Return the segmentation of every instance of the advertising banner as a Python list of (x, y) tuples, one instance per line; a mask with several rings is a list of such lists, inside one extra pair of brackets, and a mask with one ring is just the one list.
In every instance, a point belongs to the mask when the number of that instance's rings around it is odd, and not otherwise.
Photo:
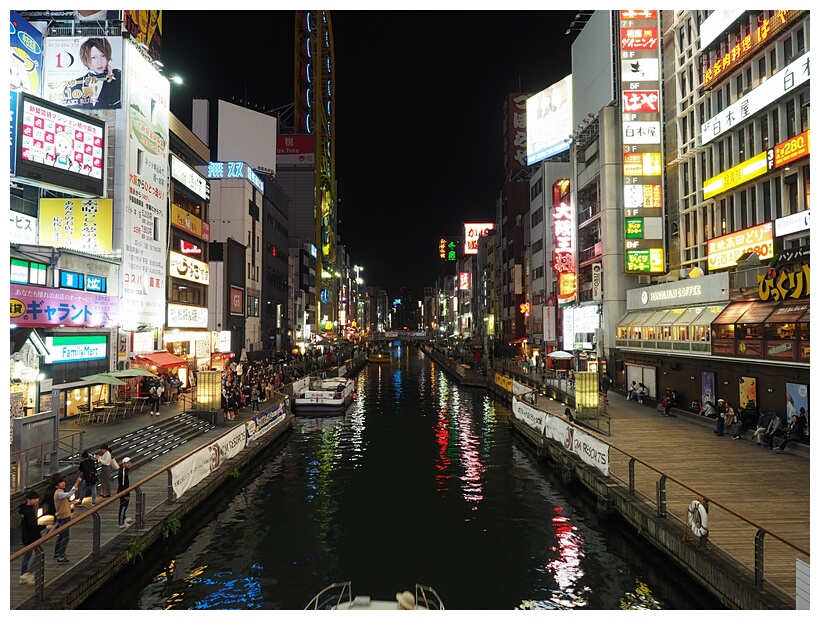
[(14, 211), (10, 211), (9, 243), (13, 243), (35, 245), (37, 242), (36, 238), (37, 232), (37, 219)]
[(117, 297), (77, 291), (21, 285), (12, 283), (10, 287), (10, 321), (12, 325), (27, 327), (111, 327), (119, 324), (118, 302)]
[(170, 250), (169, 254), (170, 270), (170, 276), (201, 284), (205, 285), (209, 285), (209, 264), (197, 260), (187, 256)]
[(737, 265), (737, 259), (746, 252), (753, 251), (759, 256), (762, 262), (768, 262), (774, 254), (773, 237), (773, 225), (771, 221), (763, 224), (748, 228), (726, 235), (708, 240), (707, 245), (707, 257), (709, 270), (721, 269)]
[(47, 37), (45, 41), (43, 98), (64, 107), (86, 109), (114, 109), (122, 107), (123, 79), (121, 68), (123, 64), (123, 39), (119, 37), (94, 36), (96, 37)]
[(516, 171), (525, 168), (527, 164), (527, 122), (526, 109), (527, 93), (509, 93), (505, 102), (504, 112), (505, 116), (504, 129), (504, 166), (506, 171)]
[(42, 33), (29, 23), (25, 18), (15, 11), (10, 11), (10, 90), (14, 92), (23, 92), (38, 96), (42, 96), (42, 73), (43, 39)]
[(516, 397), (513, 397), (513, 415), (520, 420), (536, 431), (541, 435), (544, 435), (546, 421), (549, 416), (546, 412), (541, 411), (530, 406)]
[(82, 198), (57, 199), (53, 198), (41, 198), (39, 204), (39, 244), (56, 248), (60, 247), (93, 254), (112, 252), (113, 216), (113, 203), (112, 199)]
[(241, 425), (225, 434), (209, 445), (204, 447), (176, 466), (171, 468), (172, 487), (177, 500), (187, 491), (195, 486), (218, 468), (226, 461), (240, 453), (247, 446), (247, 438), (245, 425)]
[(162, 28), (162, 10), (124, 10), (124, 28), (136, 42), (146, 45), (148, 54), (154, 59), (161, 60)]
[(571, 144), (567, 137), (573, 133), (572, 112), (572, 76), (570, 75), (531, 97), (526, 101), (527, 164), (531, 165), (549, 157), (569, 150)]
[(258, 439), (277, 425), (285, 420), (285, 414), (284, 403), (280, 403), (249, 420), (245, 423), (249, 443)]
[(125, 186), (121, 192), (115, 192), (115, 198), (123, 201), (122, 247), (123, 251), (121, 272), (123, 277), (121, 292), (123, 304), (129, 309), (129, 321), (158, 327), (164, 323), (165, 315), (167, 248), (168, 152), (170, 83), (140, 53), (133, 45), (129, 44), (124, 48), (127, 71), (127, 105), (122, 111), (125, 129)]
[(276, 157), (277, 165), (300, 165), (313, 166), (315, 159), (315, 136), (308, 134), (297, 134), (289, 135), (277, 134)]
[(482, 236), (487, 236), (494, 227), (494, 223), (465, 223), (464, 226), (465, 232), (464, 237), (465, 241), (464, 248), (464, 255), (473, 254), (478, 254), (478, 239)]

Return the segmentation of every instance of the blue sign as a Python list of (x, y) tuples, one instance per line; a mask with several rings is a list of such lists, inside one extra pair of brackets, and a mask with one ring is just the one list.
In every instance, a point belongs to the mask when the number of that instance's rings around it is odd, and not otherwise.
[(85, 290), (90, 292), (105, 293), (107, 292), (107, 279), (99, 276), (87, 275), (86, 278), (86, 283)]
[(37, 96), (42, 95), (42, 73), (43, 41), (42, 33), (28, 22), (26, 18), (14, 11), (10, 11), (10, 91), (20, 91)]
[(10, 176), (16, 176), (16, 160), (17, 138), (17, 117), (18, 97), (16, 91), (10, 91)]
[(249, 165), (243, 162), (208, 162), (208, 178), (242, 178), (246, 179), (254, 185), (260, 192), (264, 193), (264, 183), (253, 170)]
[(322, 303), (329, 304), (330, 302), (330, 291), (327, 289), (322, 289), (320, 295), (320, 300)]
[(60, 273), (60, 287), (69, 289), (80, 290), (84, 290), (84, 276), (78, 273), (61, 270)]

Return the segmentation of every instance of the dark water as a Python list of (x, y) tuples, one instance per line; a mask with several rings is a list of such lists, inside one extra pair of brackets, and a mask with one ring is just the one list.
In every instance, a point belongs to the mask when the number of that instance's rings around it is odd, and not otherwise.
[(703, 609), (722, 608), (718, 602), (661, 559), (661, 555), (615, 519), (600, 521), (589, 498), (579, 488), (564, 485), (550, 463), (537, 461), (531, 448), (507, 426), (508, 407), (489, 398), (485, 390), (461, 389), (416, 348), (404, 348), (392, 364), (370, 364), (358, 376), (359, 396), (343, 418), (297, 419), (293, 434), (270, 450), (270, 461), (238, 478), (235, 488), (209, 500), (206, 508), (184, 520), (179, 536), (164, 548), (155, 549), (84, 606), (88, 609), (302, 609), (317, 591), (335, 581), (352, 580), (353, 593), (388, 599), (419, 582), (436, 588), (448, 609), (574, 608), (596, 610), (627, 608)]

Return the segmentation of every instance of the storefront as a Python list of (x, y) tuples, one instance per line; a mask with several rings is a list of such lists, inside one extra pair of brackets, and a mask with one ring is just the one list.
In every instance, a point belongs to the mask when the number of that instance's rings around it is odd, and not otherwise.
[(781, 302), (738, 302), (730, 304), (713, 323), (713, 338), (712, 354), (749, 358), (809, 362), (810, 331), (809, 300), (789, 300)]
[(151, 372), (157, 375), (162, 374), (173, 374), (177, 375), (183, 386), (188, 386), (189, 377), (188, 360), (166, 351), (157, 351), (157, 352), (135, 355), (132, 361), (132, 367), (138, 367)]

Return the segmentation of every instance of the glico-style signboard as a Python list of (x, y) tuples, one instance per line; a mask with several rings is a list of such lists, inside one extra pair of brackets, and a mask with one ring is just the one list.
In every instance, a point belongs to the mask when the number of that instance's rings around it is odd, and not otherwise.
[(620, 92), (623, 112), (621, 122), (623, 145), (624, 231), (623, 239), (625, 262), (624, 269), (627, 274), (666, 273), (663, 188), (663, 152), (662, 93), (660, 78), (660, 34), (659, 12), (655, 10), (620, 10), (619, 15), (619, 45), (622, 67)]

